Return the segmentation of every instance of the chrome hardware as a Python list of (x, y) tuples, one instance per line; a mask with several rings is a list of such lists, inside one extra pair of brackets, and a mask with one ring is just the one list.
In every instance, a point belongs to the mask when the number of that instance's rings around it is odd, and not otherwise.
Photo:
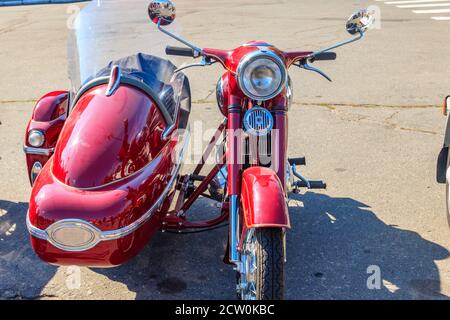
[(169, 0), (152, 0), (148, 7), (148, 13), (150, 18), (152, 22), (157, 23), (162, 23), (162, 25), (168, 25), (172, 23), (175, 19), (176, 15), (176, 10), (174, 4)]
[(363, 9), (356, 12), (351, 15), (347, 22), (346, 27), (347, 31), (352, 35), (356, 34), (357, 33), (363, 33), (367, 31), (373, 24), (375, 20), (374, 14), (373, 12), (369, 12), (367, 9)]
[(286, 88), (287, 105), (287, 109), (289, 110), (293, 102), (293, 96), (294, 98), (293, 91), (293, 85), (290, 76), (288, 76), (288, 78)]
[(322, 49), (313, 53), (309, 55), (309, 58), (313, 58), (317, 55), (321, 53), (327, 52), (339, 47), (355, 42), (363, 38), (364, 37), (364, 33), (361, 32), (358, 37), (351, 39), (347, 41), (343, 42), (337, 44), (324, 49)]
[(45, 140), (45, 136), (43, 132), (41, 130), (33, 129), (28, 132), (28, 138), (27, 140), (29, 145), (30, 145), (33, 147), (39, 148), (40, 147), (44, 144)]
[(209, 185), (208, 189), (210, 194), (216, 201), (221, 202), (222, 202), (225, 197), (228, 174), (228, 170), (227, 170), (226, 166), (225, 166), (221, 168), (217, 174), (212, 180)]
[(309, 180), (307, 179), (296, 170), (296, 166), (294, 165), (290, 166), (292, 167), (292, 172), (294, 175), (295, 176), (306, 184), (307, 188), (310, 189), (311, 187)]
[(120, 84), (121, 80), (121, 71), (119, 66), (118, 65), (114, 65), (111, 70), (110, 77), (110, 78), (107, 89), (105, 93), (106, 96), (112, 96), (118, 88)]
[(244, 116), (244, 126), (248, 133), (257, 136), (262, 136), (266, 135), (271, 132), (274, 124), (274, 120), (272, 114), (267, 109), (259, 107), (253, 107), (246, 112)]
[(38, 148), (26, 146), (24, 146), (23, 149), (26, 154), (40, 155), (49, 156), (54, 153), (55, 148), (48, 148), (50, 149), (42, 148)]
[(222, 78), (220, 78), (217, 83), (216, 88), (216, 98), (218, 106), (222, 113), (223, 113), (224, 103), (223, 86), (223, 82)]
[(162, 27), (170, 24), (174, 21), (176, 16), (175, 12), (176, 12), (174, 4), (169, 0), (152, 0), (148, 8), (148, 13), (150, 18), (153, 23), (157, 24), (157, 29), (176, 40), (186, 45), (194, 50), (194, 56), (197, 57), (201, 55), (204, 56), (204, 53), (202, 49), (197, 47), (189, 42), (162, 28)]
[[(236, 71), (236, 79), (239, 86), (245, 95), (251, 99), (256, 100), (259, 102), (269, 100), (273, 98), (279, 94), (283, 89), (287, 81), (287, 76), (288, 78), (286, 67), (283, 61), (278, 55), (271, 51), (268, 51), (264, 49), (260, 49), (247, 54), (240, 61)], [(274, 62), (278, 66), (281, 73), (281, 78), (282, 80), (278, 88), (271, 94), (267, 96), (263, 97), (258, 97), (251, 94), (246, 88), (244, 84), (243, 74), (247, 66), (251, 63), (258, 59), (268, 59)]]
[(165, 129), (162, 133), (161, 136), (162, 140), (166, 141), (170, 139), (171, 135), (175, 132), (176, 127), (176, 123), (174, 123), (165, 128), (167, 129)]
[(238, 268), (240, 267), (239, 262), (239, 256), (237, 248), (238, 242), (238, 221), (239, 217), (238, 208), (238, 202), (237, 195), (231, 195), (230, 198), (231, 205), (230, 208), (230, 248), (231, 256), (230, 258), (231, 262), (235, 263)]
[(364, 34), (367, 30), (372, 25), (374, 21), (374, 17), (373, 13), (369, 12), (369, 11), (365, 9), (357, 12), (352, 15), (347, 22), (346, 27), (348, 32), (352, 35), (359, 34), (357, 37), (320, 50), (310, 54), (309, 58), (313, 58), (317, 55), (331, 50), (351, 43), (359, 40), (363, 38)]
[(30, 174), (31, 184), (33, 186), (36, 179), (43, 167), (41, 163), (37, 161), (33, 164)]
[(193, 67), (202, 67), (209, 66), (215, 63), (216, 63), (216, 61), (212, 62), (211, 61), (208, 57), (204, 57), (203, 55), (201, 62), (197, 63), (189, 64), (182, 66), (174, 71), (176, 73), (177, 73), (183, 70)]
[(288, 192), (292, 192), (294, 190), (295, 186), (294, 176), (291, 164), (287, 161), (286, 168), (286, 187)]
[(298, 64), (296, 64), (297, 66), (306, 70), (315, 72), (319, 74), (325, 78), (329, 81), (332, 82), (331, 78), (322, 71), (321, 70), (314, 67), (313, 67), (306, 62), (308, 61), (303, 61)]
[(241, 267), (239, 271), (239, 279), (237, 287), (237, 291), (240, 296), (242, 300), (256, 300), (256, 285), (257, 271), (256, 240), (255, 229), (250, 229), (245, 236), (241, 258)]

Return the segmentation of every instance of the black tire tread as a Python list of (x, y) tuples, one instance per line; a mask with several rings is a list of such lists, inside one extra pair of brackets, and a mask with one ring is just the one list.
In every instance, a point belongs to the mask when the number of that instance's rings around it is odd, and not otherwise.
[(254, 231), (256, 232), (257, 271), (257, 300), (284, 300), (284, 261), (283, 230), (279, 228), (258, 228)]

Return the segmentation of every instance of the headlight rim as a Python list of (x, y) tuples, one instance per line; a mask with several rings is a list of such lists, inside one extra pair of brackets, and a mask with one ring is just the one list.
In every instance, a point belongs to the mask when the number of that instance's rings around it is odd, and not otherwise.
[[(247, 54), (242, 58), (239, 63), (236, 72), (236, 80), (239, 87), (244, 94), (249, 98), (253, 100), (262, 101), (266, 101), (271, 99), (275, 97), (280, 94), (286, 85), (287, 81), (288, 75), (287, 69), (283, 61), (280, 56), (275, 53), (271, 51), (263, 50), (258, 50)], [(278, 66), (281, 73), (281, 78), (282, 80), (278, 88), (272, 94), (264, 96), (263, 97), (254, 95), (247, 90), (241, 79), (244, 73), (246, 67), (255, 60), (265, 58), (271, 60)]]

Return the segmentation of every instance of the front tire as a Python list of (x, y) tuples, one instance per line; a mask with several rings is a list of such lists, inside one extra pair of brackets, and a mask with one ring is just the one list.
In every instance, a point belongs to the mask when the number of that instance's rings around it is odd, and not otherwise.
[(243, 246), (242, 255), (243, 266), (238, 278), (238, 287), (241, 287), (240, 296), (242, 300), (284, 300), (285, 276), (284, 272), (285, 260), (284, 240), (285, 232), (280, 228), (257, 228), (248, 230)]

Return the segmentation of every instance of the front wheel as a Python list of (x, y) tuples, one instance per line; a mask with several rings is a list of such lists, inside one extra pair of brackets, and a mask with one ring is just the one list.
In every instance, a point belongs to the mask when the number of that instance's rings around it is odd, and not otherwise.
[(280, 228), (256, 228), (247, 231), (244, 239), (241, 257), (242, 265), (241, 269), (238, 275), (238, 283), (239, 295), (242, 300), (284, 300), (284, 295), (285, 279), (284, 273), (285, 257), (284, 242), (285, 232)]

